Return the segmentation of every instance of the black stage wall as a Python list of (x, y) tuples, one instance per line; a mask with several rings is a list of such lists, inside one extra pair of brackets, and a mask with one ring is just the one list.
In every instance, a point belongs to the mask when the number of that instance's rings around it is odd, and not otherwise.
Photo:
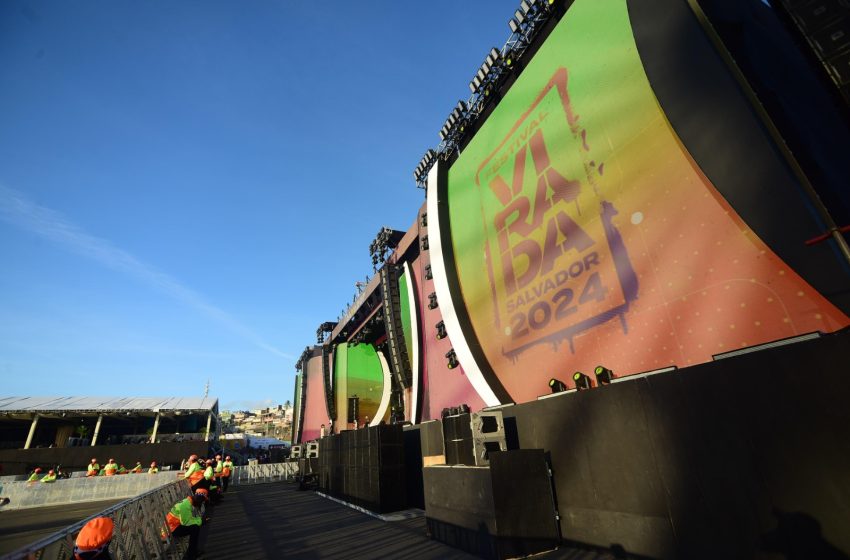
[(761, 351), (680, 370), (505, 408), (504, 415), (515, 419), (521, 449), (542, 448), (550, 453), (563, 540), (608, 547), (617, 543), (630, 552), (658, 558), (757, 558), (764, 548), (780, 548), (776, 529), (782, 523), (784, 539), (815, 539), (819, 523), (824, 538), (847, 554), (850, 550), (850, 410), (850, 386), (847, 350), (850, 345), (850, 329), (818, 339)]
[(131, 469), (139, 460), (146, 469), (152, 461), (156, 461), (161, 465), (178, 465), (192, 454), (205, 455), (208, 450), (208, 442), (201, 441), (148, 444), (107, 445), (61, 448), (8, 449), (0, 451), (0, 461), (4, 475), (25, 474), (35, 467), (50, 468), (56, 465), (61, 465), (63, 469), (71, 471), (84, 470), (92, 458), (97, 458), (102, 467), (111, 458)]

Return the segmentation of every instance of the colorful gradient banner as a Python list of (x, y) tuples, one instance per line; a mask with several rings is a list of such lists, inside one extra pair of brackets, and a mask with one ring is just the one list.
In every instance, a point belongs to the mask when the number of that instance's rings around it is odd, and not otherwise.
[(848, 325), (848, 318), (787, 267), (746, 225), (701, 172), (675, 134), (653, 95), (635, 46), (624, 0), (577, 0), (449, 171), (447, 192), (451, 237), (463, 301), (477, 338), (496, 376), (517, 403), (546, 393), (552, 376), (569, 383), (575, 370), (590, 374), (600, 363), (622, 375), (673, 365), (681, 367), (711, 360), (713, 354), (813, 331), (833, 331)]

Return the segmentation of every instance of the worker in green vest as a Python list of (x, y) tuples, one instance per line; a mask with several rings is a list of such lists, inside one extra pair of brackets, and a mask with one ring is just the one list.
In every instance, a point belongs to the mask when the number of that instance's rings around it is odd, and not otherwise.
[(41, 471), (43, 470), (39, 467), (36, 467), (28, 479), (27, 482), (35, 482), (39, 480)]
[(197, 455), (194, 454), (189, 457), (188, 462), (189, 464), (183, 477), (189, 481), (193, 493), (198, 487), (209, 488), (205, 480), (203, 467), (199, 463)]
[(54, 470), (50, 469), (46, 475), (41, 479), (41, 482), (46, 483), (52, 483), (56, 481), (56, 474)]
[(207, 459), (205, 464), (206, 466), (204, 473), (204, 479), (209, 483), (210, 498), (212, 503), (215, 504), (220, 501), (220, 495), (219, 491), (218, 480), (215, 475), (214, 462), (212, 459)]
[(153, 461), (150, 466), (149, 470), (148, 471), (149, 474), (157, 474), (159, 471), (156, 461)]
[(189, 541), (188, 548), (184, 556), (184, 560), (190, 560), (196, 558), (198, 554), (198, 542), (200, 534), (200, 528), (203, 521), (200, 508), (206, 499), (200, 494), (195, 494), (184, 499), (173, 506), (166, 516), (166, 521), (172, 536), (177, 537), (189, 536)]
[(100, 467), (98, 463), (96, 458), (92, 458), (90, 463), (87, 467), (87, 472), (86, 476), (88, 477), (97, 476), (100, 471)]
[(230, 456), (226, 456), (222, 464), (222, 473), (221, 477), (222, 487), (222, 491), (226, 492), (229, 485), (229, 479), (233, 472), (234, 466)]
[(103, 473), (107, 476), (113, 476), (117, 473), (118, 469), (118, 465), (115, 463), (114, 459), (110, 458), (108, 462), (103, 469)]

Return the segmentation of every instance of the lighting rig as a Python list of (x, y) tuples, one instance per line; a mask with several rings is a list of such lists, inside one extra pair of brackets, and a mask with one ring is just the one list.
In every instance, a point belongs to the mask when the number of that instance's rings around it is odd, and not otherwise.
[(327, 335), (329, 335), (337, 325), (337, 322), (323, 322), (318, 328), (316, 332), (317, 344), (323, 344), (327, 339)]
[(307, 363), (312, 355), (312, 349), (307, 345), (295, 365), (295, 368), (297, 371), (306, 373), (306, 367)]
[(392, 229), (384, 226), (379, 231), (375, 238), (370, 244), (369, 249), (373, 267), (373, 271), (377, 271), (380, 265), (384, 263), (389, 253), (398, 246), (398, 244), (404, 236), (404, 232)]
[(491, 48), (484, 61), (469, 83), (470, 96), (466, 101), (460, 100), (450, 113), (439, 134), (441, 142), (436, 149), (428, 149), (415, 169), (413, 176), (417, 187), (424, 188), (429, 170), (438, 159), (448, 160), (459, 147), (469, 129), (481, 116), (495, 98), (494, 94), (514, 69), (545, 24), (556, 11), (556, 0), (522, 0), (518, 8), (508, 22), (511, 33), (502, 49)]

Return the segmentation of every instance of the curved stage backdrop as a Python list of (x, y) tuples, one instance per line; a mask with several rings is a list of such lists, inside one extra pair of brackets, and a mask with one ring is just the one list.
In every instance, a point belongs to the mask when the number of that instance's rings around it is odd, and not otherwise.
[[(501, 403), (530, 401), (548, 392), (551, 377), (573, 386), (572, 374), (604, 365), (621, 377), (670, 366), (681, 368), (712, 361), (714, 355), (810, 332), (834, 332), (848, 326), (848, 268), (832, 241), (806, 248), (804, 241), (828, 230), (798, 167), (754, 100), (691, 6), (671, 0), (648, 3), (617, 0), (580, 0), (570, 3), (501, 94), (457, 155), (437, 161), (427, 176), (428, 201), (384, 263), (401, 271), (389, 324), (374, 320), (374, 299), (368, 292), (321, 343), (333, 350), (336, 430), (350, 425), (349, 398), (359, 396), (359, 423), (374, 418), (384, 393), (393, 395), (383, 419), (422, 421), (438, 417), (444, 408), (467, 404), (474, 410)], [(315, 436), (316, 423), (329, 423), (323, 387), (308, 364), (302, 441)], [(376, 348), (389, 357), (403, 356), (410, 366), (411, 378), (382, 370)], [(846, 173), (844, 162), (833, 162), (835, 174)]]

